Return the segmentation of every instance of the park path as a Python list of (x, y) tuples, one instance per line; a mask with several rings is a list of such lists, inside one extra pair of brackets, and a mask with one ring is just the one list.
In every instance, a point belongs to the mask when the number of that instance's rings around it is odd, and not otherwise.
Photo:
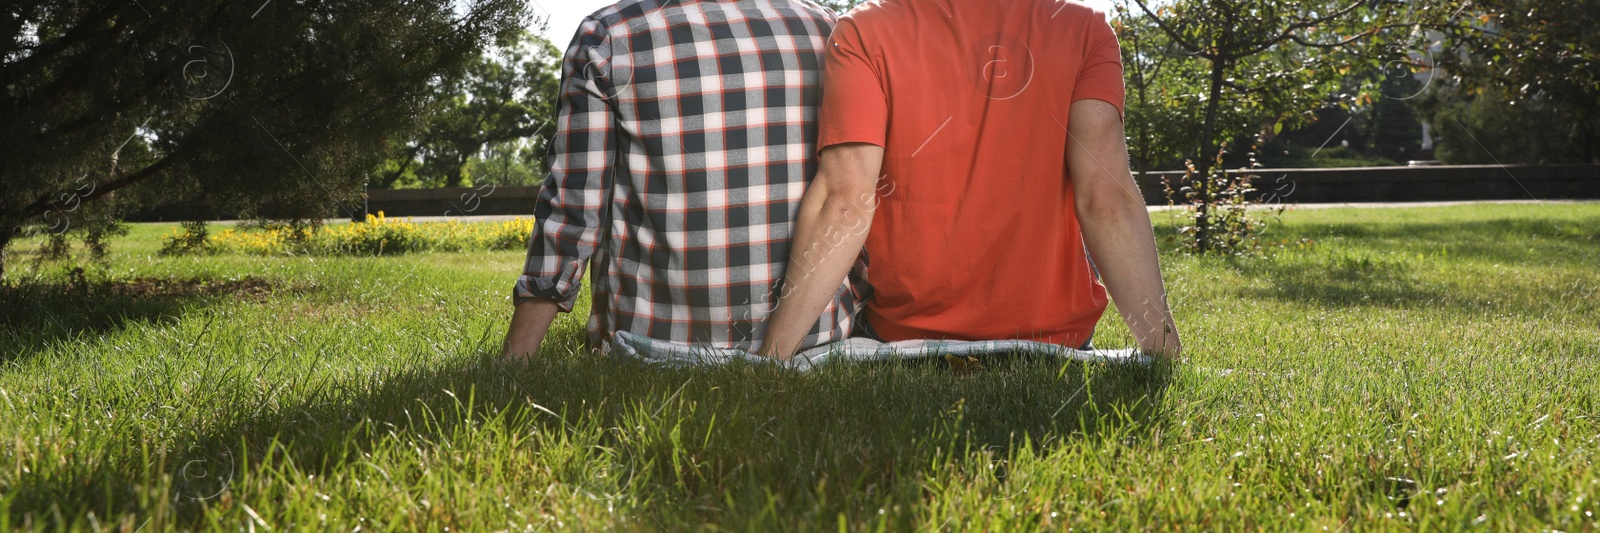
[[(1290, 210), (1315, 209), (1359, 208), (1367, 209), (1386, 208), (1441, 207), (1477, 205), (1507, 205), (1526, 204), (1531, 205), (1554, 204), (1583, 204), (1600, 203), (1600, 200), (1504, 200), (1500, 201), (1457, 201), (1423, 202), (1371, 203), (1332, 203), (1288, 204)], [(458, 216), (450, 217), (438, 216), (416, 217), (404, 217), (417, 222), (423, 222), (457, 220), (463, 222), (493, 222), (510, 220), (518, 218), (527, 218), (532, 215), (491, 215), (489, 216)], [(1150, 212), (1163, 212), (1179, 208), (1173, 206), (1148, 206)]]
[[(1290, 210), (1317, 209), (1358, 208), (1369, 209), (1394, 208), (1443, 207), (1477, 205), (1564, 205), (1600, 203), (1600, 200), (1481, 200), (1477, 201), (1442, 201), (1420, 202), (1384, 202), (1362, 203), (1292, 203), (1286, 204)], [(1181, 208), (1181, 206), (1149, 206), (1148, 209), (1152, 212), (1168, 211)], [(1276, 208), (1275, 204), (1264, 206), (1252, 206), (1252, 208)]]

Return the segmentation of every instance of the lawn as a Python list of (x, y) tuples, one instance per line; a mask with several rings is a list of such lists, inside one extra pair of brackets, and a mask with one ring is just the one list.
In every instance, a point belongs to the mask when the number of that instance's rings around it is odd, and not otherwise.
[[(504, 365), (495, 358), (521, 253), (432, 253), (379, 257), (157, 256), (164, 225), (140, 225), (114, 243), (109, 264), (75, 275), (61, 262), (29, 267), (34, 239), (14, 251), (0, 309), (0, 529), (503, 530), (898, 530), (1169, 529), (1181, 526), (1219, 530), (1600, 530), (1600, 203), (1291, 211), (1269, 229), (1268, 240), (1296, 243), (1247, 258), (1197, 258), (1162, 252), (1188, 358), (1172, 368), (1138, 369), (1023, 359), (986, 361), (987, 372), (959, 376), (941, 363), (833, 367), (805, 375), (764, 367), (675, 370), (645, 368), (579, 351), (584, 313), (562, 316), (551, 335), (558, 347), (529, 365)], [(1108, 316), (1095, 342), (1103, 347), (1130, 346), (1127, 330)]]

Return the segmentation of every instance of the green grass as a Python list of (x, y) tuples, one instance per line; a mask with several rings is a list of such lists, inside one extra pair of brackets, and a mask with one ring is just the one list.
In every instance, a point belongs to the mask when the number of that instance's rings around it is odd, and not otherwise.
[[(690, 371), (645, 368), (577, 352), (583, 315), (563, 315), (551, 336), (562, 348), (526, 366), (502, 366), (492, 358), (509, 312), (509, 286), (522, 261), (517, 252), (430, 254), (375, 258), (165, 257), (154, 255), (166, 226), (141, 225), (115, 244), (110, 265), (74, 282), (60, 263), (27, 268), (36, 239), (16, 249), (0, 309), (0, 528), (483, 530), (597, 529), (850, 530), (1212, 529), (1217, 530), (1595, 530), (1600, 527), (1600, 274), (1600, 204), (1293, 211), (1270, 228), (1269, 239), (1313, 242), (1246, 259), (1163, 257), (1189, 358), (1175, 368), (1145, 370), (1027, 360), (989, 360), (987, 373), (959, 377), (939, 363), (836, 367), (805, 375), (752, 366)], [(1095, 342), (1108, 348), (1130, 345), (1127, 329), (1108, 318)]]

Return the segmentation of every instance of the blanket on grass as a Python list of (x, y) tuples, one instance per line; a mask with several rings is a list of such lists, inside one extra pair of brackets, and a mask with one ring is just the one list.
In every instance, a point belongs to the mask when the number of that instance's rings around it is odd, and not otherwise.
[(739, 362), (753, 364), (786, 366), (803, 372), (831, 364), (846, 362), (870, 362), (935, 358), (949, 355), (963, 358), (1021, 354), (1045, 356), (1084, 362), (1127, 363), (1149, 366), (1154, 359), (1133, 349), (1083, 351), (1056, 345), (1029, 341), (950, 341), (916, 340), (885, 343), (863, 338), (854, 338), (804, 351), (785, 362), (736, 349), (711, 348), (656, 340), (619, 330), (612, 336), (609, 346), (611, 356), (655, 365), (677, 367), (716, 366)]

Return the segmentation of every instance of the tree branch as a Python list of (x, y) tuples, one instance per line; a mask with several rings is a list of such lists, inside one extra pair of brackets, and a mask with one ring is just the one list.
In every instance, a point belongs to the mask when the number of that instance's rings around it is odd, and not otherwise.
[(101, 26), (122, 10), (130, 9), (128, 6), (106, 1), (101, 10), (73, 23), (70, 30), (59, 38), (48, 42), (41, 42), (29, 56), (8, 64), (0, 63), (0, 77), (12, 79), (21, 79), (26, 72), (38, 69), (33, 65), (41, 63), (47, 65), (53, 62), (56, 54), (86, 39), (90, 36), (104, 30)]
[(1234, 82), (1224, 79), (1221, 84), (1241, 93), (1249, 93), (1263, 91), (1260, 89), (1253, 89), (1242, 86)]
[[(76, 195), (71, 191), (47, 195), (20, 209), (15, 220), (25, 221), (48, 212), (72, 209), (74, 204), (93, 200), (130, 185), (153, 177), (177, 162), (176, 154), (170, 154), (136, 172), (104, 184), (97, 184), (89, 194)], [(63, 196), (71, 196), (73, 200), (59, 200)]]
[(1314, 19), (1306, 19), (1291, 25), (1285, 29), (1284, 34), (1286, 35), (1300, 30), (1307, 29), (1324, 24), (1331, 21), (1345, 16), (1353, 12), (1369, 0), (1356, 0), (1349, 5), (1333, 13)]
[(1370, 35), (1371, 31), (1359, 33), (1351, 38), (1332, 43), (1317, 43), (1306, 40), (1297, 35), (1290, 35), (1290, 40), (1304, 46), (1318, 48), (1328, 49), (1341, 47), (1358, 41)]
[(1143, 0), (1134, 0), (1143, 12), (1173, 41), (1192, 53), (1210, 59), (1211, 57), (1206, 54), (1205, 49), (1187, 41), (1182, 37), (1180, 33), (1166, 24), (1163, 19), (1151, 11)]

